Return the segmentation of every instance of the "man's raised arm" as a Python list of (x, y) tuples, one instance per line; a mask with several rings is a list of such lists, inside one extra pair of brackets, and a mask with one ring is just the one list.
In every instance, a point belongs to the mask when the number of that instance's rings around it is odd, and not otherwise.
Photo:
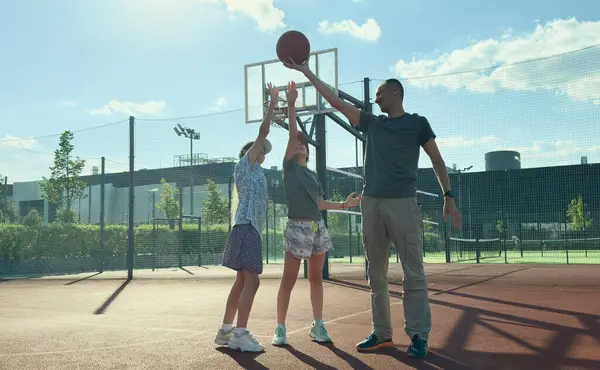
[(353, 105), (343, 100), (331, 89), (314, 74), (308, 67), (308, 59), (304, 64), (298, 65), (292, 62), (288, 63), (282, 63), (288, 68), (297, 70), (302, 73), (303, 73), (315, 88), (321, 95), (332, 107), (336, 109), (346, 117), (352, 125), (358, 127), (360, 123), (360, 110)]

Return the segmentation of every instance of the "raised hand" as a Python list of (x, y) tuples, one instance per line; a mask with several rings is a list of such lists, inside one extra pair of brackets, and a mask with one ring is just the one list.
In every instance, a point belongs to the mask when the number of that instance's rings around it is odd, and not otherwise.
[(268, 87), (270, 94), (270, 104), (273, 108), (274, 107), (277, 105), (279, 98), (279, 90), (270, 83), (268, 83), (267, 87)]
[(298, 96), (298, 91), (297, 93), (296, 85), (294, 81), (290, 81), (292, 82), (288, 82), (288, 86), (286, 90), (286, 96), (288, 107), (290, 106), (294, 106), (294, 104)]
[(285, 67), (296, 70), (304, 74), (309, 71), (308, 63), (309, 63), (310, 58), (307, 59), (304, 63), (300, 64), (296, 64), (296, 63), (290, 56), (290, 61), (288, 62), (281, 62), (283, 63)]

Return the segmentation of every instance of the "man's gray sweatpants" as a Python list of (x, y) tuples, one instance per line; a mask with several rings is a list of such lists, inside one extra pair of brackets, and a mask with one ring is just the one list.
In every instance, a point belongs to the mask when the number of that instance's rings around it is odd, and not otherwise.
[(403, 284), (404, 295), (403, 300), (405, 323), (405, 331), (411, 339), (415, 334), (427, 341), (431, 326), (431, 316), (428, 295), (427, 282), (423, 268), (422, 239), (423, 226), (420, 209), (415, 198), (375, 198), (363, 196), (361, 203), (364, 248), (368, 264), (367, 274), (371, 290), (373, 334), (382, 339), (392, 338), (393, 331), (391, 323), (390, 305), (387, 276), (389, 263), (389, 249), (393, 240), (398, 252), (404, 273)]

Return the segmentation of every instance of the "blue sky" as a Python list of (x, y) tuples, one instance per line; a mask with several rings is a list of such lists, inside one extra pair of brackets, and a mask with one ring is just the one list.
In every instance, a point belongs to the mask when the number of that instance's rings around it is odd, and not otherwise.
[[(241, 145), (255, 136), (258, 126), (244, 124), (244, 65), (274, 58), (277, 37), (287, 29), (299, 29), (310, 38), (312, 51), (337, 47), (339, 52), (338, 79), (342, 89), (360, 97), (362, 77), (377, 79), (400, 76), (406, 87), (405, 110), (427, 116), (436, 132), (447, 164), (483, 170), (485, 152), (496, 149), (518, 149), (522, 154), (524, 168), (578, 163), (581, 156), (587, 156), (590, 163), (600, 161), (600, 135), (595, 127), (600, 120), (600, 47), (574, 52), (600, 43), (600, 3), (593, 0), (570, 2), (515, 1), (491, 2), (465, 0), (457, 2), (435, 1), (330, 0), (318, 6), (317, 1), (267, 0), (109, 0), (94, 2), (45, 2), (24, 0), (3, 2), (0, 11), (0, 41), (3, 51), (0, 79), (0, 174), (8, 176), (10, 182), (34, 180), (48, 174), (59, 133), (66, 129), (75, 131), (76, 154), (88, 160), (87, 174), (103, 155), (107, 158), (107, 171), (125, 171), (128, 161), (128, 115), (136, 116), (136, 169), (173, 166), (173, 155), (189, 153), (189, 144), (171, 130), (177, 122), (202, 132), (195, 151), (214, 157), (235, 156)], [(354, 166), (354, 139), (328, 121), (328, 161), (331, 166)], [(287, 133), (274, 128), (270, 135), (275, 147), (264, 166), (280, 166)], [(422, 155), (421, 167), (430, 167), (430, 161)], [(181, 121), (172, 117), (202, 116)], [(548, 58), (519, 65), (524, 60)], [(500, 67), (496, 70), (480, 71), (489, 67)], [(572, 52), (564, 57), (550, 56)]]

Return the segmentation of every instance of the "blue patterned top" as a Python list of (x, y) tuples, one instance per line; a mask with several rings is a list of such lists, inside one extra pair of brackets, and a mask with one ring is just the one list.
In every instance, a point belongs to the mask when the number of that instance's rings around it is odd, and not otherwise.
[(261, 235), (263, 225), (266, 218), (266, 214), (268, 201), (267, 182), (263, 169), (256, 161), (252, 167), (249, 162), (248, 155), (246, 153), (234, 167), (234, 180), (238, 195), (238, 205), (235, 216), (234, 224), (251, 224)]

